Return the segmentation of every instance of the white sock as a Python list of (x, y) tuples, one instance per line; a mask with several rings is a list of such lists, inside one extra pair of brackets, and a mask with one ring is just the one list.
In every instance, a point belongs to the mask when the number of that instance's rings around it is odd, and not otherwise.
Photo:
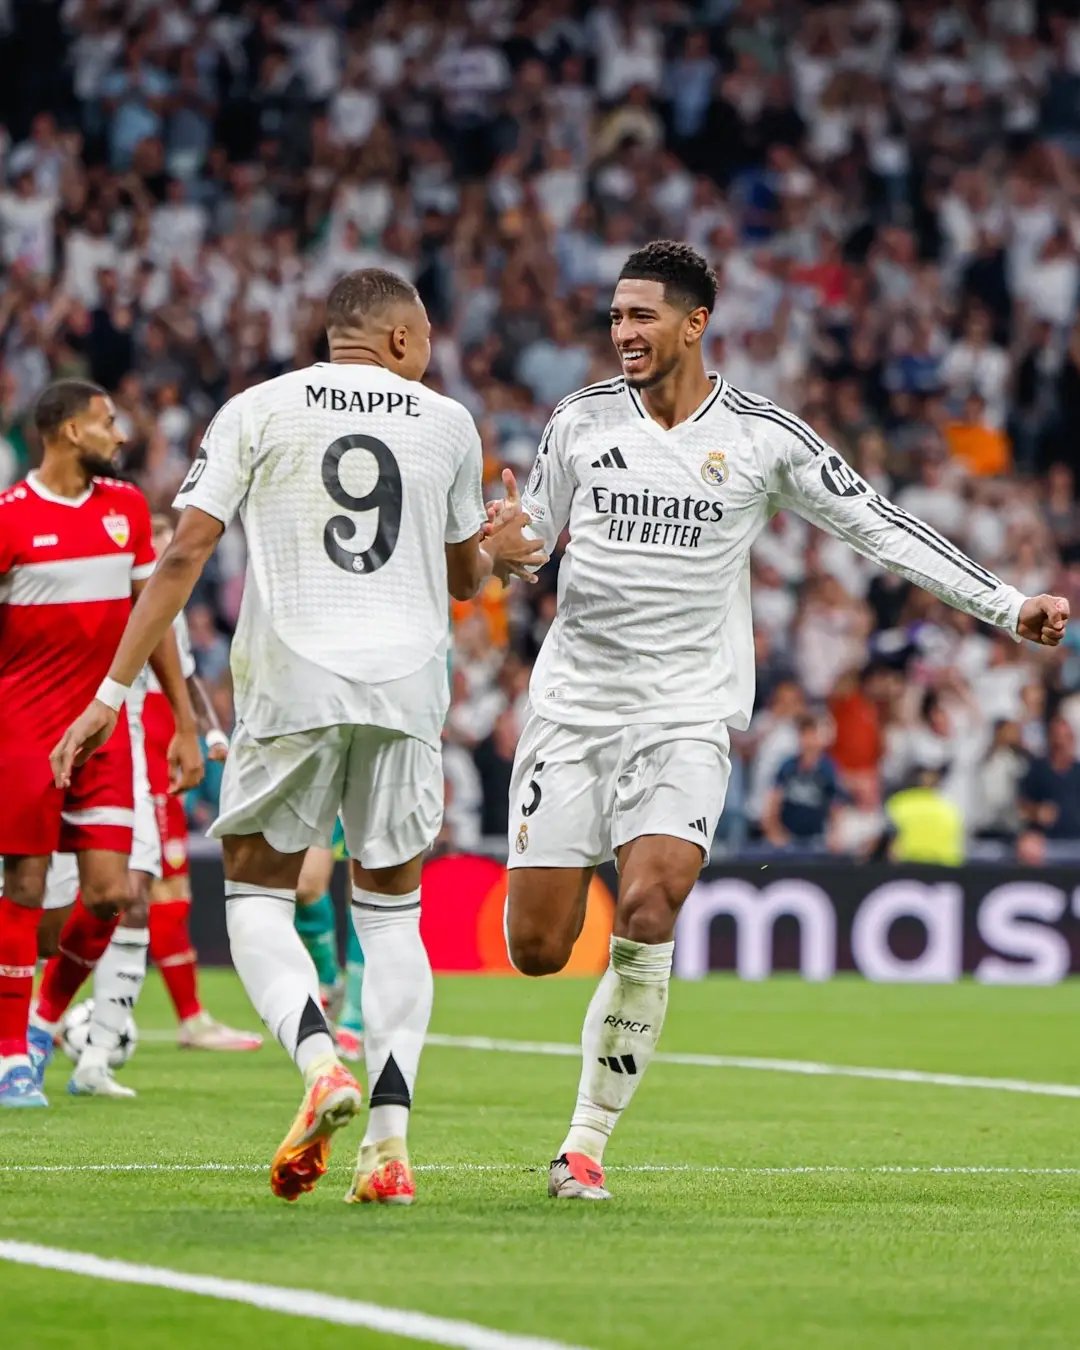
[(364, 1144), (406, 1138), (416, 1076), (433, 1004), (433, 980), (430, 962), (420, 934), (420, 889), (405, 896), (382, 896), (354, 887), (351, 909), (352, 923), (366, 960), (361, 1000), (364, 1025), (364, 1044), (370, 1096), (370, 1111)]
[(93, 1009), (87, 1030), (87, 1042), (80, 1058), (78, 1068), (107, 1067), (110, 1054), (119, 1047), (123, 1031), (137, 1003), (146, 978), (149, 937), (149, 929), (118, 927), (93, 972)]
[(336, 1061), (336, 1052), (320, 1004), (318, 973), (295, 928), (295, 896), (292, 891), (229, 881), (225, 883), (227, 927), (234, 966), (256, 1011), (310, 1083), (330, 1063)]
[(0, 1079), (14, 1068), (23, 1068), (28, 1069), (30, 1064), (28, 1055), (18, 1054), (20, 1055), (0, 1056)]
[(582, 1036), (583, 1063), (576, 1104), (568, 1135), (558, 1152), (577, 1152), (601, 1163), (604, 1149), (620, 1115), (630, 1101), (652, 1057), (661, 1032), (667, 1004), (674, 943), (648, 945), (613, 936), (610, 963), (592, 999), (585, 1018)]

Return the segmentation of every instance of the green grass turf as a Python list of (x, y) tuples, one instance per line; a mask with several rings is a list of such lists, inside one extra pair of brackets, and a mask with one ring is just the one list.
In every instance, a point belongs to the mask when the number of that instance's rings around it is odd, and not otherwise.
[[(511, 1163), (501, 1172), (422, 1172), (419, 1203), (409, 1211), (342, 1205), (359, 1127), (340, 1138), (331, 1171), (314, 1194), (289, 1207), (270, 1196), (264, 1173), (0, 1173), (0, 1236), (192, 1271), (320, 1290), (609, 1350), (723, 1346), (731, 1350), (932, 1347), (1074, 1347), (1080, 1344), (1080, 1176), (650, 1173), (620, 1172), (617, 1165), (1080, 1167), (1080, 1101), (930, 1086), (655, 1064), (607, 1153), (614, 1204), (556, 1205), (545, 1197), (546, 1163), (563, 1134), (578, 1075), (577, 1059), (428, 1049), (411, 1143), (417, 1163)], [(753, 986), (721, 979), (674, 988), (663, 1049), (792, 1058), (1080, 1083), (1080, 983), (1042, 989), (876, 986), (849, 979), (816, 986), (782, 978)], [(148, 1040), (123, 1075), (141, 1094), (136, 1102), (72, 1101), (63, 1091), (66, 1063), (49, 1071), (53, 1110), (0, 1115), (0, 1165), (203, 1162), (266, 1164), (298, 1103), (300, 1080), (276, 1046), (246, 1057), (187, 1054)], [(0, 1340), (5, 1350), (274, 1346), (274, 1350), (307, 1350), (329, 1331), (317, 1323), (189, 1296), (0, 1264)], [(592, 982), (441, 979), (433, 1027), (441, 1032), (575, 1042)], [(206, 974), (206, 1000), (223, 1019), (250, 1026), (253, 1018), (233, 976)], [(139, 1010), (140, 1027), (170, 1026), (163, 991), (154, 975)], [(406, 1341), (335, 1327), (351, 1346), (387, 1350)]]

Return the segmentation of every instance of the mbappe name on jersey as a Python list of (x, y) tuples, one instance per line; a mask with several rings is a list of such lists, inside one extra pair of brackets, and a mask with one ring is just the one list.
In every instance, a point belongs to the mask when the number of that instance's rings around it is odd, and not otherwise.
[(419, 398), (412, 394), (404, 395), (397, 392), (377, 390), (347, 390), (306, 385), (306, 405), (334, 411), (371, 414), (376, 412), (389, 413), (402, 412), (407, 417), (420, 417)]
[(723, 506), (720, 502), (690, 497), (678, 497), (656, 494), (647, 489), (628, 492), (615, 492), (599, 485), (591, 488), (595, 510), (600, 514), (609, 516), (608, 538), (620, 542), (695, 548), (699, 546), (702, 531), (701, 523), (718, 522), (723, 518)]

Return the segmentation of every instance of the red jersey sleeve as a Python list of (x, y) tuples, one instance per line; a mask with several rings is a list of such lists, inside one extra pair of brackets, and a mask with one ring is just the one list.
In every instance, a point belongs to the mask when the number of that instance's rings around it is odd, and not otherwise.
[(0, 577), (9, 572), (14, 564), (18, 551), (17, 536), (18, 513), (15, 508), (16, 498), (11, 491), (0, 494)]
[(152, 531), (149, 507), (141, 493), (136, 490), (134, 494), (135, 499), (131, 505), (132, 545), (134, 556), (132, 568), (132, 580), (139, 581), (147, 579), (153, 572), (156, 561), (152, 543)]

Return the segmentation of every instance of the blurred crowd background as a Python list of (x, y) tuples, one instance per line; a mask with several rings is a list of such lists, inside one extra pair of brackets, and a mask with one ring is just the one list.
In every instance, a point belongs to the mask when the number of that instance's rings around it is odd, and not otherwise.
[[(611, 290), (627, 251), (655, 236), (683, 238), (709, 255), (721, 282), (706, 358), (734, 384), (798, 411), (870, 480), (1025, 592), (1061, 591), (1080, 609), (1080, 533), (1074, 433), (1080, 419), (1080, 18), (1065, 0), (666, 0), (578, 3), (574, 0), (61, 0), (0, 0), (0, 253), (0, 487), (24, 474), (35, 452), (26, 416), (49, 378), (85, 373), (113, 391), (129, 442), (128, 464), (156, 508), (170, 502), (213, 411), (246, 386), (322, 356), (321, 301), (339, 274), (362, 265), (390, 266), (416, 282), (436, 328), (430, 382), (467, 405), (481, 427), (492, 496), (504, 465), (526, 474), (551, 406), (573, 389), (616, 372), (605, 319)], [(737, 764), (716, 851), (913, 856), (904, 821), (934, 815), (939, 860), (1016, 854), (1026, 862), (1080, 855), (1080, 623), (1055, 653), (1022, 648), (878, 570), (795, 517), (778, 515), (752, 554), (759, 698), (751, 730), (737, 738)], [(453, 705), (446, 732), (447, 845), (505, 849), (508, 780), (532, 662), (555, 610), (555, 561), (536, 588), (490, 589), (472, 604), (454, 606)], [(229, 722), (228, 644), (243, 588), (245, 541), (230, 529), (188, 612), (199, 668)], [(213, 812), (212, 789), (191, 807), (197, 824)]]

